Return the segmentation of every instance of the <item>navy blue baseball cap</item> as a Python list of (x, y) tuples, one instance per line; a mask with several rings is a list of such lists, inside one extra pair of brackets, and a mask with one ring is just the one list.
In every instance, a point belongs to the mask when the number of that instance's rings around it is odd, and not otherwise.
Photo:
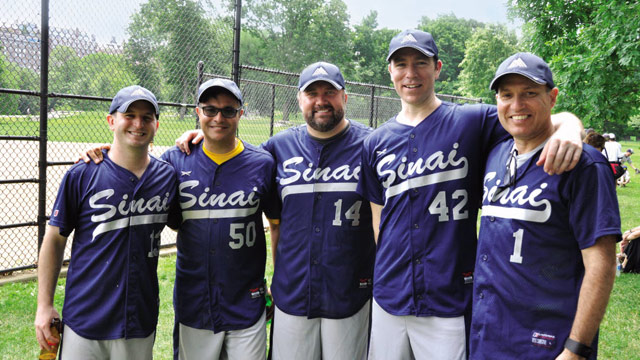
[(530, 53), (520, 52), (511, 56), (502, 62), (498, 68), (494, 77), (490, 84), (490, 89), (497, 91), (499, 83), (499, 79), (504, 76), (510, 74), (518, 74), (526, 77), (538, 84), (546, 85), (551, 89), (555, 87), (551, 70), (546, 62), (536, 55)]
[(236, 83), (230, 80), (218, 78), (208, 80), (199, 86), (196, 103), (199, 103), (202, 95), (207, 90), (215, 87), (219, 87), (228, 90), (243, 106), (243, 99), (242, 94)]
[(306, 67), (299, 76), (299, 84), (298, 86), (300, 91), (304, 91), (309, 85), (317, 81), (325, 81), (333, 85), (336, 89), (340, 90), (345, 88), (345, 81), (339, 68), (335, 65), (325, 62), (316, 62)]
[(430, 33), (419, 30), (410, 29), (401, 32), (390, 41), (389, 48), (389, 52), (386, 60), (389, 61), (395, 52), (403, 48), (412, 48), (419, 51), (428, 57), (438, 56), (438, 49), (432, 36)]
[(126, 112), (129, 106), (135, 101), (142, 100), (146, 101), (152, 104), (155, 109), (156, 116), (159, 116), (159, 107), (155, 95), (147, 89), (138, 85), (135, 85), (126, 87), (120, 90), (113, 99), (109, 110), (109, 114), (113, 114), (117, 111), (122, 113)]

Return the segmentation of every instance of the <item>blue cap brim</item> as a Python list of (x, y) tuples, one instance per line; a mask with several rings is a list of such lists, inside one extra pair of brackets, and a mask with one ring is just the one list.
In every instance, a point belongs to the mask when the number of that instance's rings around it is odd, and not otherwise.
[(427, 51), (423, 49), (416, 45), (405, 45), (407, 46), (402, 46), (398, 47), (388, 54), (386, 61), (389, 62), (394, 53), (395, 54), (398, 50), (405, 48), (412, 48), (420, 52), (426, 56), (429, 57), (434, 57), (434, 54)]

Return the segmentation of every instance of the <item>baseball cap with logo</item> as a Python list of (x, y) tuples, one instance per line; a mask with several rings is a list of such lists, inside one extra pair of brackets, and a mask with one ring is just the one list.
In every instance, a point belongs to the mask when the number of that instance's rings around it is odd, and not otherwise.
[(335, 65), (325, 62), (316, 62), (306, 67), (301, 73), (299, 79), (299, 84), (298, 86), (300, 91), (304, 91), (309, 85), (317, 81), (325, 81), (333, 85), (336, 89), (340, 90), (345, 88), (345, 81), (339, 68)]
[(526, 77), (538, 84), (547, 85), (550, 89), (555, 87), (553, 80), (552, 73), (547, 63), (539, 57), (530, 53), (520, 52), (511, 56), (502, 62), (498, 68), (494, 77), (490, 84), (490, 89), (497, 91), (498, 87), (499, 79), (503, 76), (510, 74), (518, 74)]
[(212, 88), (217, 87), (225, 89), (231, 93), (240, 103), (240, 105), (243, 105), (243, 99), (242, 94), (235, 82), (226, 79), (216, 78), (207, 80), (207, 81), (200, 85), (197, 96), (196, 103), (200, 103), (200, 99), (204, 92)]
[(395, 52), (403, 48), (412, 48), (417, 50), (429, 57), (438, 56), (438, 49), (432, 36), (430, 33), (414, 29), (410, 29), (401, 32), (390, 41), (389, 48), (389, 52), (386, 60), (389, 61)]
[(156, 116), (159, 116), (159, 107), (155, 95), (147, 89), (138, 85), (133, 85), (122, 89), (116, 94), (112, 101), (109, 111), (110, 115), (117, 111), (122, 113), (126, 112), (129, 106), (134, 102), (140, 100), (146, 101), (152, 104), (155, 110)]

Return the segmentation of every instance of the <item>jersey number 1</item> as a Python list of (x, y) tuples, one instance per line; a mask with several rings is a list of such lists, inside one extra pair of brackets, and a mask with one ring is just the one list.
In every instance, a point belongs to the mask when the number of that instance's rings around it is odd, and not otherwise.
[(523, 229), (520, 229), (513, 233), (513, 237), (515, 238), (514, 249), (513, 253), (510, 257), (510, 262), (521, 264), (523, 260), (522, 256), (521, 256), (523, 237)]

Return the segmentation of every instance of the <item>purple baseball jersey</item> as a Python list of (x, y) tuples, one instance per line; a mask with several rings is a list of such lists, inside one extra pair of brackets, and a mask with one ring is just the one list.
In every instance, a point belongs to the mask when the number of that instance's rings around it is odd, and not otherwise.
[[(528, 159), (521, 159), (517, 168), (514, 184), (498, 193), (498, 187), (505, 177), (506, 167), (514, 142), (510, 139), (496, 146), (489, 155), (485, 175), (482, 213), (474, 287), (473, 310), (470, 340), (470, 358), (478, 359), (552, 359), (562, 352), (574, 319), (584, 271), (581, 250), (593, 246), (598, 238), (608, 235), (620, 236), (620, 220), (615, 186), (609, 165), (601, 154), (589, 145), (585, 145), (578, 165), (571, 171), (552, 176), (545, 173), (542, 167), (535, 165), (541, 149)], [(597, 338), (592, 345), (597, 346)]]
[(158, 294), (157, 265), (161, 232), (167, 222), (170, 206), (176, 195), (177, 181), (173, 168), (165, 162), (152, 157), (150, 163), (140, 179), (131, 172), (117, 165), (109, 159), (107, 152), (103, 151), (104, 161), (97, 165), (91, 162), (76, 164), (66, 173), (61, 183), (50, 221), (50, 225), (60, 227), (60, 235), (67, 236), (74, 230), (71, 259), (68, 270), (63, 311), (63, 322), (84, 338), (98, 340), (140, 338), (149, 336), (156, 329), (159, 300)]
[(269, 216), (277, 217), (278, 210), (277, 201), (272, 201), (272, 187), (275, 170), (274, 160), (269, 153), (243, 141), (245, 150), (219, 166), (204, 153), (201, 143), (193, 147), (191, 155), (186, 155), (173, 146), (161, 156), (174, 166), (179, 180), (179, 204), (181, 212), (171, 216), (170, 227), (178, 226), (176, 276), (174, 302), (176, 321), (190, 327), (218, 332), (248, 328), (257, 322), (264, 311), (265, 301), (264, 274), (266, 259), (266, 247), (262, 216), (263, 211)]
[(454, 317), (463, 315), (470, 305), (476, 247), (476, 220), (482, 192), (482, 177), (486, 156), (493, 145), (508, 135), (498, 121), (495, 107), (486, 105), (460, 105), (444, 102), (416, 127), (400, 124), (394, 117), (365, 139), (362, 155), (362, 172), (357, 191), (371, 202), (382, 205), (380, 228), (376, 258), (373, 295), (377, 303), (389, 314), (400, 315)]
[(338, 137), (327, 142), (318, 141), (310, 137), (305, 124), (279, 133), (262, 145), (277, 159), (277, 188), (282, 204), (280, 234), (271, 289), (277, 307), (288, 314), (312, 318), (319, 317), (337, 319), (349, 317), (358, 311), (371, 297), (372, 278), (375, 249), (369, 203), (355, 192), (360, 170), (360, 153), (363, 140), (372, 130), (354, 121), (350, 121), (350, 127)]

